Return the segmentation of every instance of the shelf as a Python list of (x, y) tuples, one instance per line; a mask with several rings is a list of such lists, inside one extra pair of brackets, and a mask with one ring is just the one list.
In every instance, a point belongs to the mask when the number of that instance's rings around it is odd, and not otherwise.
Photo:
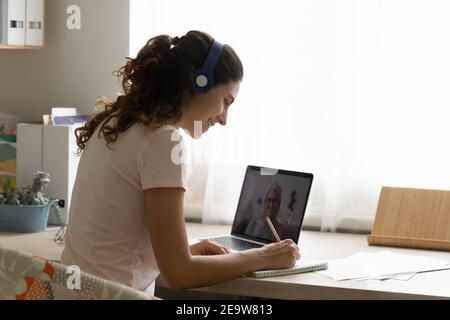
[(34, 49), (42, 49), (45, 47), (43, 46), (27, 46), (9, 45), (1, 45), (0, 43), (0, 49), (10, 49), (8, 50), (15, 49), (23, 49), (27, 50)]

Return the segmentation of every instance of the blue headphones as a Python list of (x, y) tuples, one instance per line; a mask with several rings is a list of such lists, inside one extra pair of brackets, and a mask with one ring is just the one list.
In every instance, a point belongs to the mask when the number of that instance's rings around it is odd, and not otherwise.
[(213, 77), (213, 73), (215, 68), (223, 49), (223, 45), (215, 40), (214, 40), (211, 48), (205, 62), (203, 66), (193, 71), (191, 81), (194, 92), (198, 95), (204, 95), (213, 88), (214, 84)]

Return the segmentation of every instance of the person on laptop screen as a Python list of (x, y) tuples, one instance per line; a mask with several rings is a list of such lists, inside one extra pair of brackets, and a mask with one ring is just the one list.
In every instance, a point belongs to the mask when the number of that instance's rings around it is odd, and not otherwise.
[(282, 199), (282, 189), (278, 183), (274, 183), (268, 190), (264, 199), (263, 205), (264, 211), (262, 216), (256, 217), (250, 220), (246, 228), (245, 229), (244, 234), (259, 238), (268, 239), (275, 241), (275, 238), (266, 221), (266, 217), (269, 217), (278, 232), (282, 240), (288, 238), (285, 234), (290, 234), (289, 230), (289, 226), (287, 222), (281, 220), (279, 216), (280, 211), (280, 207)]
[[(266, 217), (269, 217), (281, 239), (291, 239), (297, 242), (304, 212), (311, 183), (309, 178), (284, 175), (284, 176), (277, 175), (272, 177), (258, 179), (256, 188), (252, 187), (250, 183), (244, 184), (242, 193), (246, 196), (242, 197), (236, 213), (236, 218), (233, 228), (234, 233), (268, 241), (275, 241), (275, 238), (266, 221)], [(267, 182), (266, 179), (274, 180), (277, 182)], [(256, 174), (249, 171), (250, 176)], [(264, 195), (263, 199), (259, 194)]]
[[(179, 38), (161, 34), (149, 40), (134, 58), (128, 58), (126, 63), (116, 74), (122, 78), (123, 93), (114, 102), (102, 97), (99, 102), (104, 108), (90, 117), (83, 127), (76, 130), (77, 143), (81, 157), (73, 190), (70, 215), (62, 258), (63, 264), (79, 266), (81, 270), (153, 294), (155, 279), (161, 274), (170, 288), (177, 289), (208, 286), (257, 270), (287, 268), (293, 266), (300, 255), (297, 245), (291, 240), (266, 244), (259, 248), (233, 253), (225, 246), (213, 241), (203, 241), (189, 246), (184, 219), (184, 194), (188, 187), (186, 180), (185, 146), (179, 131), (183, 130), (196, 139), (216, 124), (226, 126), (228, 110), (237, 97), (243, 74), (243, 66), (235, 51), (228, 45), (223, 45), (204, 32), (191, 31)], [(277, 191), (272, 191), (267, 199), (267, 208), (275, 208), (276, 203), (272, 204)], [(201, 125), (200, 132), (195, 130)]]

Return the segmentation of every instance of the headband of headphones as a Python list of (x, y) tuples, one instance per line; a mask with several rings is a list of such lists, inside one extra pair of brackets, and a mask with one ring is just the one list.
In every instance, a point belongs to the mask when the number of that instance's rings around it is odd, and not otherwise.
[(205, 62), (203, 66), (197, 69), (192, 72), (192, 77), (191, 81), (193, 90), (197, 95), (201, 95), (205, 94), (213, 88), (214, 84), (213, 78), (213, 74), (214, 70), (222, 52), (224, 45), (214, 40)]

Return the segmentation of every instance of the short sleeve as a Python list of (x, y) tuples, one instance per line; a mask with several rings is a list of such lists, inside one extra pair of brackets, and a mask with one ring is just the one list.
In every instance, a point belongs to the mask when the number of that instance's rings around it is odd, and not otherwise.
[(182, 137), (176, 128), (171, 129), (160, 129), (154, 132), (150, 138), (138, 161), (139, 175), (140, 177), (142, 190), (165, 187), (182, 188), (187, 191), (186, 176), (186, 163), (185, 159), (186, 153), (185, 146)]

